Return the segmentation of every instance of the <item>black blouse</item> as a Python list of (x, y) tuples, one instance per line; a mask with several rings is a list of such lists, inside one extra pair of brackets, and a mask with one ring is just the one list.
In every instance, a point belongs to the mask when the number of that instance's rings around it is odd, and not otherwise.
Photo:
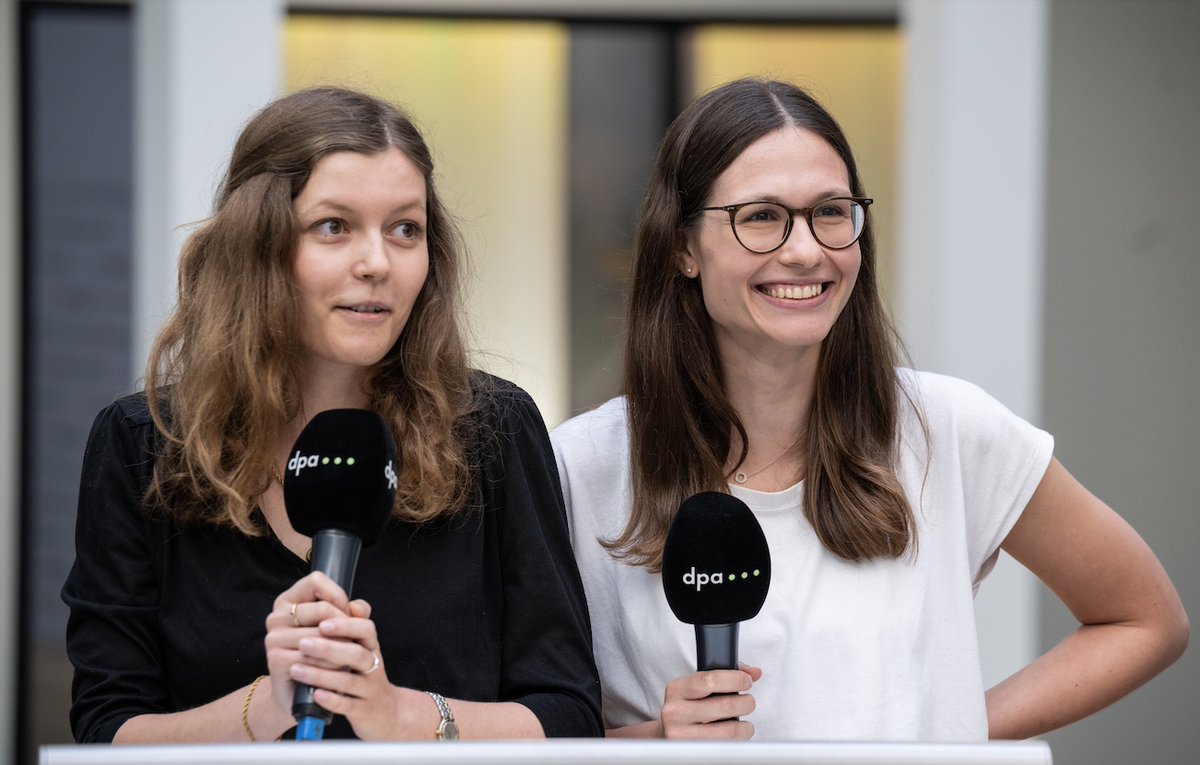
[[(601, 736), (599, 682), (591, 651), (589, 621), (581, 583), (569, 543), (557, 471), (543, 421), (529, 396), (513, 384), (487, 377), (479, 430), (478, 508), (425, 526), (392, 520), (378, 542), (362, 551), (351, 596), (370, 602), (387, 674), (391, 683), (472, 701), (516, 701), (534, 711), (547, 736)], [(141, 500), (151, 479), (157, 436), (142, 393), (115, 402), (96, 417), (84, 457), (76, 531), (76, 560), (61, 593), (68, 607), (67, 650), (75, 669), (70, 719), (78, 742), (109, 742), (126, 719), (142, 714), (180, 711), (208, 703), (266, 673), (265, 620), (276, 597), (310, 569), (271, 534), (249, 538), (231, 527), (179, 526), (141, 509)], [(326, 737), (353, 737), (347, 720), (336, 716)]]

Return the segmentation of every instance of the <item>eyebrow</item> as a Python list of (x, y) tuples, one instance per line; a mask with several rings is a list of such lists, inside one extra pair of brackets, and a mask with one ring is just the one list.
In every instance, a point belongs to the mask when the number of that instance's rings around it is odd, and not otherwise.
[[(301, 217), (310, 215), (317, 211), (329, 211), (344, 214), (351, 214), (355, 212), (354, 208), (332, 199), (323, 199), (314, 203), (300, 212)], [(409, 202), (393, 208), (392, 213), (409, 211), (415, 209), (426, 213), (426, 206), (424, 202), (415, 199)]]
[[(809, 204), (832, 198), (845, 197), (853, 196), (852, 192), (843, 188), (836, 189), (828, 188), (811, 195), (812, 202)], [(778, 194), (763, 194), (753, 198), (753, 201), (767, 201), (776, 203), (784, 206), (788, 206)]]

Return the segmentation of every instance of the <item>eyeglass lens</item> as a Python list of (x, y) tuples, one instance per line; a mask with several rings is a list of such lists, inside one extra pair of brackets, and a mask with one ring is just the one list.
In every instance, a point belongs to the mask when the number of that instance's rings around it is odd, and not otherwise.
[[(769, 252), (781, 246), (789, 234), (790, 210), (782, 205), (770, 202), (748, 203), (735, 212), (733, 219), (735, 234), (742, 245), (755, 252)], [(837, 249), (847, 247), (855, 241), (861, 233), (865, 222), (865, 208), (857, 202), (847, 199), (831, 199), (820, 202), (807, 210), (807, 218), (812, 232), (819, 243), (827, 247)], [(799, 211), (798, 217), (803, 216), (803, 211)]]

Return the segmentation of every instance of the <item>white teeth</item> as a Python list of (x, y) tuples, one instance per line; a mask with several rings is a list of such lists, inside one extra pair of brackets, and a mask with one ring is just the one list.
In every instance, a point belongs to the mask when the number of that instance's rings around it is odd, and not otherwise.
[(372, 306), (350, 306), (350, 311), (361, 313), (380, 313), (385, 310), (381, 308)]
[(771, 287), (767, 293), (772, 297), (782, 299), (802, 300), (811, 299), (821, 294), (824, 289), (824, 284), (809, 284), (811, 285), (795, 286)]

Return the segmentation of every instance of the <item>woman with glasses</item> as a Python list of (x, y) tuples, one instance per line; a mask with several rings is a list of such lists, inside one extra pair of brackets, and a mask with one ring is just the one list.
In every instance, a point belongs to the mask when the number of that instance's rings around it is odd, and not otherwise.
[[(1174, 661), (1187, 643), (1188, 625), (1179, 598), (1158, 560), (1136, 533), (1070, 475), (1052, 455), (1053, 440), (968, 382), (898, 367), (895, 335), (879, 295), (869, 205), (845, 137), (833, 118), (804, 91), (785, 83), (740, 79), (702, 95), (673, 122), (660, 146), (638, 219), (627, 318), (623, 396), (560, 426), (552, 433), (576, 552), (590, 605), (606, 726), (612, 735), (660, 737), (964, 741), (1035, 736), (1084, 717), (1122, 697)], [(694, 633), (668, 610), (661, 579), (664, 538), (682, 500), (703, 491), (727, 492), (748, 504), (764, 531), (771, 553), (771, 584), (763, 609), (740, 632), (741, 669), (696, 672)], [(982, 686), (972, 596), (1003, 548), (1057, 593), (1082, 625), (1048, 653), (989, 691)]]

